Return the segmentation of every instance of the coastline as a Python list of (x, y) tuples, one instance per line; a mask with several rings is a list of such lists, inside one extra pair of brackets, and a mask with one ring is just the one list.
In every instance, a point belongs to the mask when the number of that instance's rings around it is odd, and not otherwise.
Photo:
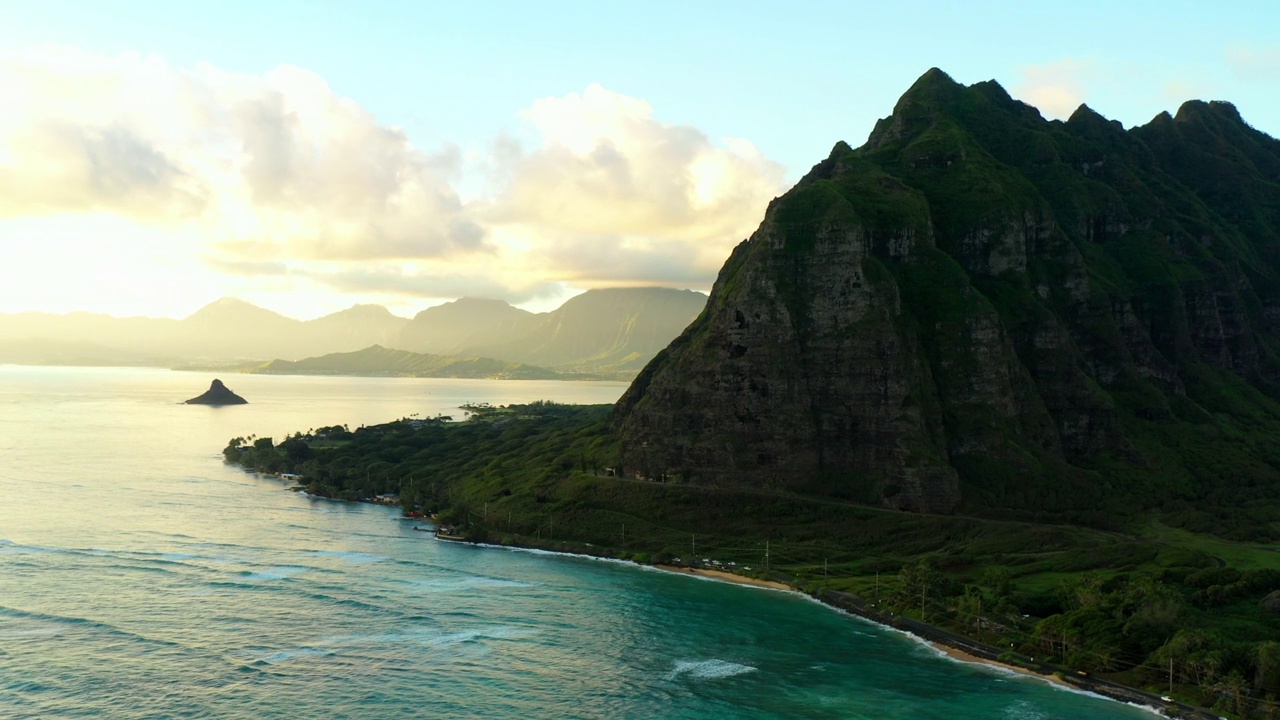
[(981, 665), (998, 668), (1010, 672), (1044, 681), (1057, 687), (1069, 690), (1077, 690), (1074, 686), (1064, 682), (1056, 676), (1051, 674), (1042, 674), (1028, 668), (981, 657), (970, 653), (958, 648), (948, 646), (938, 642), (920, 639), (921, 641), (934, 649), (940, 654), (958, 662)]
[(663, 571), (686, 575), (691, 575), (736, 584), (787, 591), (801, 592), (794, 587), (781, 582), (750, 577), (721, 570), (659, 564), (649, 566)]
[(657, 564), (646, 565), (611, 557), (600, 547), (601, 554), (546, 548), (533, 545), (507, 545), (466, 540), (435, 534), (440, 541), (498, 549), (536, 552), (625, 563), (639, 567), (715, 581), (794, 593), (890, 630), (902, 633), (954, 662), (981, 665), (1045, 682), (1063, 691), (1092, 694), (1141, 709), (1160, 716), (1190, 720), (1218, 720), (1220, 716), (1205, 709), (1176, 702), (1164, 702), (1161, 697), (1139, 689), (1080, 673), (1071, 676), (1066, 669), (1042, 663), (1027, 667), (1001, 661), (998, 649), (925, 623), (893, 614), (883, 615), (866, 607), (862, 599), (847, 593), (832, 591), (807, 592), (785, 582), (750, 577), (722, 570)]

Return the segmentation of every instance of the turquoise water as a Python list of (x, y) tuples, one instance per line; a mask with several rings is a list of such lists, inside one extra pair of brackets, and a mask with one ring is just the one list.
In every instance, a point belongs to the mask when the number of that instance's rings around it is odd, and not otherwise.
[(0, 718), (522, 718), (921, 718), (1096, 719), (1154, 717), (1145, 711), (940, 657), (926, 646), (790, 594), (705, 581), (612, 562), (439, 543), (388, 508), (311, 499), (221, 463), (219, 450), (232, 435), (273, 435), (336, 423), (371, 424), (409, 415), (456, 414), (459, 402), (612, 401), (624, 390), (620, 384), (227, 376), (222, 379), (252, 404), (224, 409), (174, 404), (205, 390), (212, 376), (151, 370), (0, 367)]

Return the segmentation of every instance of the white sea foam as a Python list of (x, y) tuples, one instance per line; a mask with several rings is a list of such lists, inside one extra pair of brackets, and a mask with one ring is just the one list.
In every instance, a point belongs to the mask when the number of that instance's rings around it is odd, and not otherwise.
[(381, 633), (359, 634), (325, 637), (318, 644), (344, 647), (408, 643), (436, 647), (448, 647), (486, 640), (502, 640), (527, 638), (539, 635), (543, 632), (537, 628), (507, 625), (472, 627), (464, 630), (446, 631), (436, 627), (409, 628)]
[(340, 559), (353, 564), (364, 564), (382, 562), (387, 560), (388, 558), (380, 556), (357, 552), (327, 551), (314, 551), (315, 555), (323, 557), (330, 557)]
[(446, 578), (434, 580), (420, 580), (407, 582), (408, 585), (421, 592), (454, 592), (462, 590), (480, 590), (535, 587), (535, 583), (480, 576), (469, 576), (460, 578)]
[(731, 677), (757, 671), (756, 667), (740, 664), (718, 659), (708, 659), (706, 660), (682, 660), (677, 662), (667, 679), (674, 679), (683, 676), (695, 679), (718, 679)]
[(440, 647), (444, 647), (485, 640), (503, 640), (530, 637), (540, 633), (537, 629), (514, 626), (500, 625), (502, 626), (486, 626), (455, 632), (442, 634), (425, 640), (425, 644)]
[(0, 554), (20, 555), (25, 554), (46, 554), (60, 552), (57, 549), (45, 547), (24, 545), (18, 544), (7, 540), (0, 544)]
[(184, 553), (165, 553), (161, 555), (161, 559), (172, 561), (180, 561), (200, 559), (200, 556)]
[(244, 579), (248, 581), (266, 581), (283, 579), (301, 574), (312, 568), (297, 566), (276, 566), (264, 570), (250, 573)]
[(1044, 712), (1037, 709), (1027, 702), (1023, 700), (1018, 700), (1005, 708), (1001, 716), (1007, 720), (1043, 720), (1048, 717)]
[(0, 630), (0, 639), (11, 639), (15, 640), (33, 638), (42, 638), (56, 636), (70, 628), (67, 624), (48, 621), (32, 621), (16, 627), (7, 626)]
[(327, 648), (301, 647), (249, 658), (250, 664), (256, 664), (276, 665), (297, 658), (334, 656), (336, 652)]

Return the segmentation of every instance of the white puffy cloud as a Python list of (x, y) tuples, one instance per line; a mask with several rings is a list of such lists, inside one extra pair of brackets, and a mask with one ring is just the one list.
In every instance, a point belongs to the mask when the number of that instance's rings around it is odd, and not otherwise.
[(412, 145), (402, 131), (382, 125), (355, 102), (337, 95), (318, 74), (284, 65), (262, 76), (227, 73), (207, 65), (177, 70), (158, 57), (128, 54), (110, 57), (63, 49), (0, 55), (0, 96), (7, 100), (0, 124), (0, 218), (106, 211), (151, 224), (197, 223), (205, 237), (231, 256), (246, 248), (267, 256), (331, 258), (435, 257), (486, 248), (482, 227), (468, 219), (460, 200), (443, 176), (459, 163), (456, 150), (433, 158)]
[(783, 190), (783, 167), (766, 159), (750, 142), (729, 138), (717, 144), (697, 128), (659, 122), (648, 103), (591, 84), (584, 92), (539, 100), (519, 115), (536, 140), (532, 150), (509, 138), (499, 143), (493, 158), (500, 187), (480, 217), (521, 237), (526, 254), (546, 270), (582, 285), (640, 283), (709, 284), (734, 245), (755, 230), (769, 201)]
[[(744, 140), (710, 138), (698, 128), (661, 122), (647, 102), (592, 85), (582, 93), (539, 99), (519, 114), (520, 140), (499, 137), (485, 153), (464, 157), (455, 145), (430, 154), (308, 70), (284, 65), (262, 75), (230, 73), (208, 65), (177, 69), (158, 56), (89, 54), (67, 48), (0, 54), (0, 232), (0, 248), (26, 247), (25, 266), (9, 268), (10, 289), (30, 297), (103, 298), (120, 292), (94, 280), (93, 268), (127, 266), (131, 288), (161, 275), (174, 314), (227, 293), (289, 295), (294, 307), (322, 292), (386, 303), (480, 295), (530, 303), (587, 287), (652, 284), (707, 288), (734, 245), (755, 230), (769, 201), (784, 189), (784, 169)], [(23, 269), (57, 266), (57, 258), (36, 262), (45, 221), (56, 223), (66, 240), (59, 253), (74, 253), (87, 272), (73, 288), (68, 277)], [(132, 253), (129, 226), (149, 240)], [(464, 202), (451, 182), (461, 179), (472, 197)], [(111, 242), (104, 242), (99, 228), (112, 217)], [(174, 278), (189, 277), (187, 298)], [(226, 291), (210, 289), (222, 278)]]
[(1088, 86), (1095, 69), (1091, 61), (1073, 58), (1069, 58), (1052, 63), (1025, 67), (1019, 70), (1022, 80), (1012, 91), (1015, 96), (1039, 109), (1045, 115), (1053, 118), (1066, 119), (1084, 102), (1088, 92)]

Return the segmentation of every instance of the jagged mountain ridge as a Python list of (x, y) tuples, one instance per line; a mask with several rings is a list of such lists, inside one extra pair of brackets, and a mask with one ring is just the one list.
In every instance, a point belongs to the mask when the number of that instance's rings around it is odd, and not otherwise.
[(857, 151), (842, 142), (793, 189), (771, 203), (759, 230), (735, 249), (720, 273), (703, 315), (648, 365), (618, 405), (616, 420), (625, 472), (646, 476), (673, 475), (692, 482), (775, 486), (924, 511), (995, 508), (1087, 515), (1122, 504), (1183, 506), (1216, 493), (1244, 497), (1280, 489), (1280, 407), (1277, 385), (1280, 351), (1280, 142), (1247, 126), (1230, 104), (1194, 102), (1130, 131), (1082, 106), (1067, 122), (1049, 121), (990, 81), (964, 87), (934, 68), (917, 81)]
[(694, 291), (652, 287), (593, 289), (569, 299), (557, 310), (523, 319), (520, 324), (508, 324), (470, 338), (459, 351), (466, 355), (496, 357), (512, 361), (579, 371), (608, 372), (636, 372), (687, 326), (705, 306), (706, 295)]

